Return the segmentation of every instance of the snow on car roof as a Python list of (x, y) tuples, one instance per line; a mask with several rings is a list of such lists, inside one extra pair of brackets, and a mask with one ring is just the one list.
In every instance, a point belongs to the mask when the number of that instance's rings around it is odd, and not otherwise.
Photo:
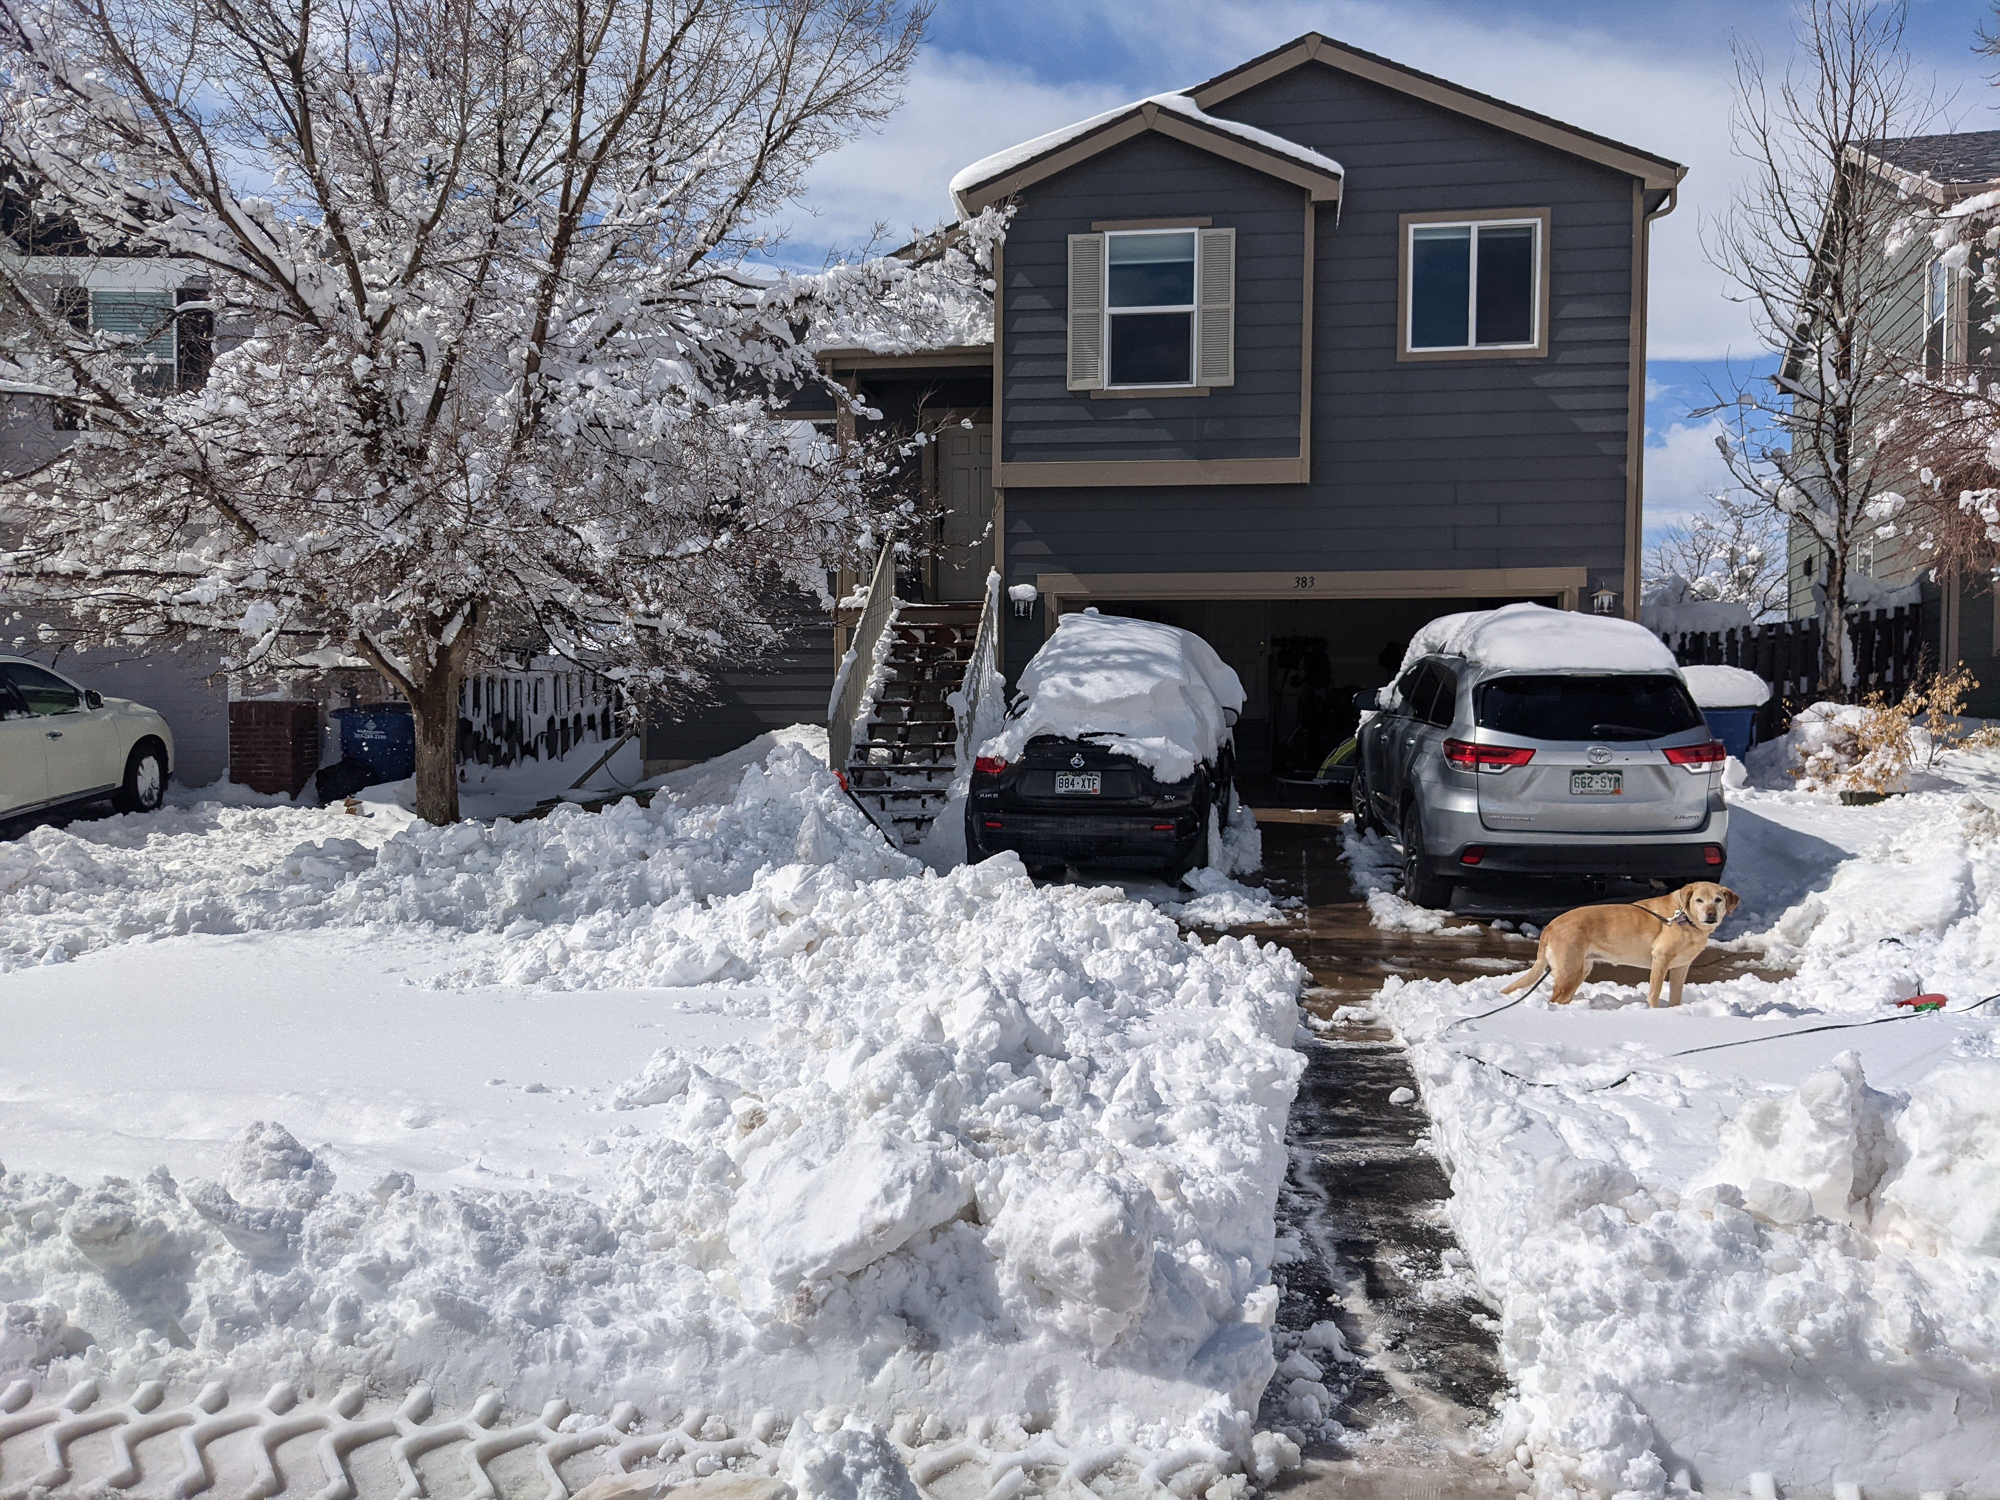
[(1676, 671), (1678, 663), (1663, 642), (1643, 625), (1621, 619), (1524, 603), (1493, 609), (1445, 615), (1426, 624), (1411, 641), (1398, 674), (1423, 657), (1433, 655), (1461, 657), (1475, 665), (1495, 670), (1592, 671)]
[(1696, 703), (1701, 709), (1756, 708), (1769, 701), (1773, 690), (1759, 675), (1746, 669), (1724, 665), (1690, 665), (1680, 669)]
[(1227, 734), (1230, 716), (1240, 713), (1246, 696), (1238, 676), (1200, 636), (1166, 624), (1100, 614), (1094, 609), (1062, 616), (1055, 632), (1026, 667), (1020, 680), (1022, 702), (1001, 732), (980, 747), (980, 755), (1012, 760), (1038, 735), (1088, 738), (1137, 760), (1166, 782), (1191, 776), (1198, 762), (1214, 760)]

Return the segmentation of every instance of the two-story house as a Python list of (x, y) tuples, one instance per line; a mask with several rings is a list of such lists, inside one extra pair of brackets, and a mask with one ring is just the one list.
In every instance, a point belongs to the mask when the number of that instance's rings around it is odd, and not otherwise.
[[(1004, 671), (1013, 681), (1063, 611), (1092, 607), (1162, 620), (1201, 632), (1238, 671), (1250, 695), (1237, 736), (1246, 770), (1305, 763), (1352, 719), (1352, 690), (1386, 681), (1415, 629), (1442, 612), (1519, 600), (1632, 615), (1638, 606), (1649, 225), (1672, 208), (1684, 169), (1670, 160), (1311, 33), (1191, 88), (1136, 102), (973, 163), (950, 186), (961, 214), (1012, 205), (998, 265), (992, 345), (899, 356), (836, 352), (827, 363), (889, 420), (936, 423), (942, 435), (930, 473), (939, 536), (924, 588), (932, 599), (974, 598), (989, 565), (1031, 602), (1004, 620)], [(648, 758), (683, 758), (760, 727), (755, 673), (729, 678), (731, 698), (704, 723), (660, 727)]]
[[(130, 336), (135, 379), (159, 389), (190, 388), (205, 380), (212, 357), (215, 330), (203, 274), (163, 257), (119, 254), (117, 247), (92, 246), (66, 217), (41, 214), (19, 191), (0, 191), (0, 254), (77, 326)], [(201, 646), (86, 643), (84, 655), (76, 655), (74, 621), (9, 602), (4, 575), (0, 577), (0, 653), (25, 655), (64, 667), (104, 693), (140, 700), (165, 715), (176, 736), (175, 778), (188, 785), (206, 785), (228, 768), (227, 686), (217, 653)], [(75, 417), (45, 395), (0, 395), (0, 473), (29, 476), (75, 438)], [(7, 518), (0, 513), (0, 552), (7, 545)]]
[[(1892, 387), (1882, 415), (1907, 376), (1930, 382), (1959, 379), (1976, 370), (1990, 380), (2000, 361), (2000, 348), (1975, 267), (1939, 254), (1926, 233), (1884, 232), (1882, 275), (1869, 280), (1870, 303), (1861, 320), (1884, 353), (1876, 362)], [(1859, 537), (1849, 561), (1847, 592), (1852, 612), (1899, 606), (1918, 611), (1920, 638), (1910, 643), (1925, 670), (1940, 663), (1964, 663), (1981, 684), (1967, 700), (1972, 713), (2000, 716), (2000, 589), (1985, 569), (1939, 577), (1935, 559), (1911, 538), (1870, 532)], [(1909, 216), (1948, 211), (1971, 198), (2000, 190), (2000, 130), (1945, 133), (1876, 141), (1851, 151), (1847, 169), (1885, 180), (1909, 206)], [(1826, 561), (1819, 541), (1805, 526), (1793, 526), (1787, 566), (1788, 613), (1795, 619), (1810, 618), (1817, 609), (1815, 584), (1825, 578)], [(1889, 230), (1901, 231), (1908, 221), (1903, 205), (1891, 207)], [(1888, 475), (1897, 492), (1912, 490), (1920, 481)], [(1802, 355), (1794, 348), (1786, 360), (1795, 370)]]

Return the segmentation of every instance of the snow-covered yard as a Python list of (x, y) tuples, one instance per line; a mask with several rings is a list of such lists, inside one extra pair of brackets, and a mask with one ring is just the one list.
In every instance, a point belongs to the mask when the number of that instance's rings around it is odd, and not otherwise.
[[(1493, 1436), (1515, 1485), (1543, 1495), (1738, 1491), (1766, 1473), (1788, 1494), (1824, 1494), (1853, 1483), (1871, 1497), (1991, 1493), (2000, 1465), (2000, 1001), (1974, 1008), (2000, 990), (2000, 756), (1960, 751), (1909, 795), (1864, 808), (1783, 788), (1733, 790), (1729, 882), (1745, 899), (1722, 937), (1779, 967), (1776, 976), (1691, 984), (1683, 1009), (1648, 1011), (1636, 975), (1602, 969), (1567, 1009), (1539, 994), (1496, 1015), (1506, 975), (1464, 984), (1389, 981), (1378, 1006), (1409, 1044), (1453, 1187), (1452, 1222), (1500, 1316), (1502, 1349), (1518, 1388)], [(1423, 929), (1444, 922), (1379, 889), (1370, 898), (1378, 925)], [(1381, 885), (1382, 855), (1369, 840), (1351, 849), (1363, 879)], [(1945, 1012), (1913, 1013), (1894, 1004), (1924, 991), (1949, 996)], [(1783, 787), (1781, 769), (1769, 755), (1762, 776)]]
[(32, 832), (0, 855), (0, 1376), (228, 1382), (367, 1380), (384, 1392), (428, 1379), (445, 1403), (496, 1390), (515, 1409), (563, 1395), (588, 1412), (628, 1399), (657, 1416), (698, 1406), (735, 1422), (842, 1407), (881, 1422), (919, 1407), (951, 1432), (978, 1418), (1088, 1444), (1191, 1445), (1217, 1469), (1272, 1467), (1248, 1415), (1272, 1366), (1270, 1265), (1302, 969), (1278, 948), (1185, 936), (1170, 915), (1113, 887), (1035, 886), (1009, 856), (941, 876), (888, 849), (805, 744), (784, 742), (676, 777), (654, 804), (435, 829), (378, 800), (368, 814), (210, 802)]

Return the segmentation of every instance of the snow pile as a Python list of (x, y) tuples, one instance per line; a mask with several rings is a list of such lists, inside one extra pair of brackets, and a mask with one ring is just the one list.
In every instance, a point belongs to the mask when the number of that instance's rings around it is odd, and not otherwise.
[[(1886, 1495), (1979, 1488), (2000, 1465), (2000, 1014), (1976, 1001), (2000, 991), (2000, 803), (1959, 790), (1850, 810), (1793, 792), (1733, 794), (1731, 884), (1745, 894), (1739, 941), (1795, 968), (1780, 982), (1747, 977), (1691, 985), (1683, 1009), (1647, 1011), (1638, 973), (1602, 969), (1566, 1009), (1537, 996), (1496, 1016), (1501, 981), (1387, 983), (1376, 1005), (1407, 1040), (1453, 1186), (1451, 1220), (1502, 1320), (1502, 1350), (1518, 1387), (1490, 1438), (1500, 1454), (1528, 1450), (1516, 1483), (1540, 1494), (1663, 1495), (1678, 1483), (1727, 1490), (1769, 1472), (1782, 1490), (1823, 1494), (1846, 1482)], [(1894, 1004), (1922, 990), (1951, 996), (1951, 1014), (1914, 1016)], [(1900, 1016), (1901, 1023), (1821, 1032), (1830, 1022)], [(1965, 756), (1964, 781), (1991, 783), (1994, 766)]]
[(1175, 782), (1192, 775), (1198, 763), (1213, 762), (1246, 695), (1238, 678), (1205, 641), (1190, 632), (1159, 623), (1099, 614), (1094, 609), (1062, 616), (1053, 635), (1024, 669), (1019, 686), (1021, 698), (1002, 731), (979, 747), (979, 755), (1014, 760), (1036, 735), (1088, 738), (1141, 762), (1163, 781)]
[(1710, 579), (1692, 581), (1679, 575), (1667, 575), (1650, 585), (1641, 601), (1640, 622), (1648, 629), (1667, 638), (1689, 633), (1716, 633), (1753, 628), (1757, 612), (1746, 602), (1711, 598), (1702, 592), (1702, 586), (1719, 580)]
[(1676, 660), (1660, 639), (1642, 625), (1613, 617), (1553, 609), (1525, 602), (1491, 610), (1463, 612), (1440, 617), (1423, 626), (1410, 643), (1398, 675), (1426, 655), (1456, 656), (1489, 670), (1534, 671), (1678, 671)]
[[(248, 1121), (222, 1173), (183, 1182), (168, 1167), (89, 1189), (45, 1172), (0, 1173), (0, 1322), (9, 1366), (51, 1364), (46, 1379), (176, 1380), (433, 1382), (446, 1402), (492, 1387), (521, 1408), (560, 1394), (592, 1410), (614, 1399), (790, 1418), (835, 1403), (880, 1421), (918, 1405), (953, 1426), (993, 1413), (1082, 1442), (1204, 1443), (1251, 1461), (1251, 1417), (1271, 1369), (1273, 1206), (1284, 1172), (1283, 1126), (1301, 1063), (1291, 1048), (1302, 969), (1275, 947), (1185, 937), (1169, 917), (1110, 888), (1036, 887), (1010, 855), (937, 877), (886, 847), (805, 746), (781, 745), (742, 772), (734, 796), (440, 829), (300, 811), (202, 808), (40, 832), (0, 850), (0, 939), (12, 960), (193, 931), (327, 926), (404, 942), (430, 934), (461, 958), (455, 976), (564, 988), (709, 984), (720, 1003), (763, 1011), (761, 1040), (636, 1052), (593, 1150), (618, 1156), (612, 1191), (501, 1190), (386, 1173), (365, 1192), (343, 1190), (339, 1145), (307, 1146), (273, 1120)], [(796, 1466), (826, 1493), (872, 1492), (866, 1431), (799, 1452)], [(565, 1017), (561, 995), (540, 994), (520, 1045)]]
[(1755, 673), (1745, 669), (1723, 665), (1689, 665), (1679, 669), (1698, 707), (1705, 709), (1756, 708), (1769, 701), (1772, 691), (1768, 683)]

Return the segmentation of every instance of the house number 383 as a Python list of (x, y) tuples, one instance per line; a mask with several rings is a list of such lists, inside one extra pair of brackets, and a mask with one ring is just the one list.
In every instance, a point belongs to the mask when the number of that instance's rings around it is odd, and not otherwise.
[(1316, 575), (1295, 575), (1294, 586), (1296, 590), (1310, 590), (1316, 588)]

